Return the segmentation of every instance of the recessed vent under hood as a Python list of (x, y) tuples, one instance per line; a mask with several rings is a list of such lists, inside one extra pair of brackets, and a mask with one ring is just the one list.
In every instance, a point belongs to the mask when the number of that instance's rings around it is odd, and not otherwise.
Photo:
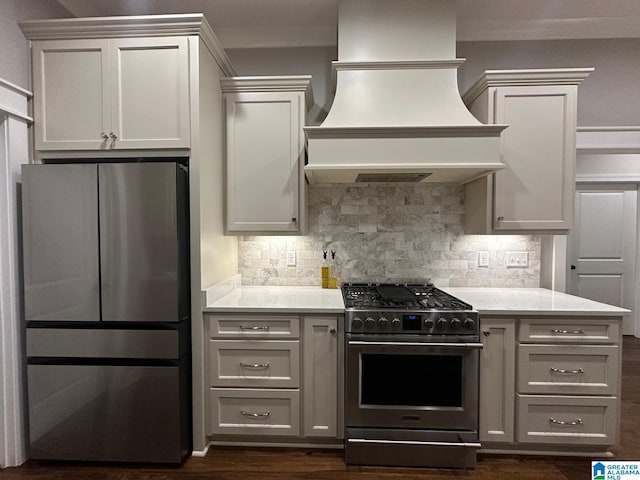
[(395, 175), (410, 175), (406, 181), (464, 182), (506, 167), (500, 156), (500, 134), (507, 125), (483, 125), (468, 111), (459, 94), (457, 82), (457, 69), (465, 60), (455, 58), (456, 28), (455, 0), (340, 0), (338, 24), (338, 61), (334, 63), (336, 90), (333, 105), (321, 126), (305, 127), (308, 144), (308, 163), (304, 169), (310, 183), (354, 183), (360, 175), (388, 175), (392, 178), (402, 178)]
[(395, 182), (412, 183), (420, 182), (429, 176), (431, 173), (359, 173), (356, 178), (356, 183), (367, 183), (376, 182), (391, 183)]

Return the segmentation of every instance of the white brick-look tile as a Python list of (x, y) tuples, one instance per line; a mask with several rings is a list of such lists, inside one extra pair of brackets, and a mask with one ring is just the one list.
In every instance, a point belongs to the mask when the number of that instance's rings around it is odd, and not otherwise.
[[(322, 250), (336, 251), (335, 271), (339, 282), (423, 281), (429, 279), (439, 286), (482, 286), (539, 287), (540, 267), (540, 237), (531, 235), (497, 236), (464, 235), (464, 188), (457, 184), (412, 184), (309, 185), (309, 234), (302, 237), (245, 236), (239, 238), (239, 267), (244, 285), (320, 285), (320, 268), (322, 264)], [(506, 268), (506, 251), (527, 251), (530, 265), (526, 268)], [(477, 268), (477, 254), (479, 250), (489, 251), (489, 267)], [(297, 266), (286, 267), (286, 250), (296, 250)]]

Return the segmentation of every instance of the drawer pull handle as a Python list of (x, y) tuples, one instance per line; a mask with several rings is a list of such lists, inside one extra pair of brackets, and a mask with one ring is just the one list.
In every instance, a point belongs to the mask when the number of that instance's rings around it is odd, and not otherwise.
[(580, 368), (573, 370), (559, 369), (551, 366), (550, 371), (554, 373), (565, 374), (575, 375), (584, 374), (584, 369)]
[(269, 330), (269, 326), (250, 326), (240, 325), (240, 329), (242, 330), (259, 331), (267, 331)]
[(551, 332), (555, 334), (560, 334), (567, 335), (565, 334), (576, 335), (581, 335), (585, 334), (585, 331), (580, 329), (581, 330), (573, 330), (573, 331), (557, 329), (552, 329)]
[(243, 410), (240, 411), (241, 415), (244, 416), (254, 418), (265, 418), (270, 416), (270, 411), (267, 411), (263, 413), (259, 413), (247, 412)]
[(264, 369), (269, 368), (269, 362), (267, 362), (259, 364), (250, 364), (242, 363), (241, 361), (240, 366), (244, 368), (257, 369)]
[(585, 422), (580, 418), (577, 419), (573, 421), (568, 421), (558, 420), (551, 417), (550, 416), (549, 421), (550, 423), (563, 426), (574, 426), (581, 425)]

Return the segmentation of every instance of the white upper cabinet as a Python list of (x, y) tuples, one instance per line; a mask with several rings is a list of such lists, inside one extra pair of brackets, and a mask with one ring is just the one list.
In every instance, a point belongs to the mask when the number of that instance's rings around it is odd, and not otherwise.
[(52, 40), (33, 41), (32, 48), (33, 69), (35, 148), (40, 151), (55, 150), (95, 150), (157, 148), (188, 148), (190, 144), (189, 75), (188, 41), (186, 37), (129, 38)]
[(577, 100), (577, 85), (593, 71), (592, 68), (574, 69), (487, 71), (463, 98), (477, 119), (487, 123), (508, 124), (508, 128), (502, 132), (501, 155), (508, 168), (466, 184), (465, 193), (465, 234), (523, 233), (527, 232), (566, 233), (572, 226), (574, 211)]
[(234, 234), (258, 233), (301, 234), (305, 232), (306, 222), (306, 193), (304, 172), (305, 154), (305, 143), (303, 129), (306, 111), (313, 103), (310, 86), (311, 76), (288, 76), (284, 77), (238, 77), (222, 79), (221, 83), (225, 98), (227, 126), (226, 165), (227, 182), (226, 201), (226, 223), (227, 233)]

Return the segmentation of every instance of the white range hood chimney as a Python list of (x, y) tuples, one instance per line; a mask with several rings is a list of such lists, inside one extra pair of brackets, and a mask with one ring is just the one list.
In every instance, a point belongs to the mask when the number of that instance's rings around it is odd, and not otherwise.
[(324, 122), (319, 126), (305, 128), (308, 144), (308, 161), (305, 172), (310, 183), (352, 183), (358, 181), (412, 181), (465, 182), (507, 166), (500, 159), (500, 133), (507, 125), (483, 125), (467, 109), (461, 99), (457, 83), (457, 69), (465, 60), (455, 58), (456, 40), (456, 0), (340, 0), (338, 24), (338, 61), (333, 63), (336, 75), (336, 90), (333, 104)]

